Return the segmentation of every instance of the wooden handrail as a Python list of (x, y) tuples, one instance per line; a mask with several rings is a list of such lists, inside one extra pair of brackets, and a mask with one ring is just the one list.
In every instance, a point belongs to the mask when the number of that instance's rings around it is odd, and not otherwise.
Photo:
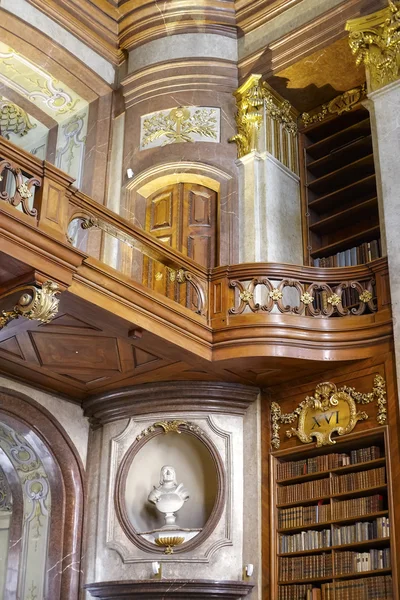
[[(39, 192), (35, 194), (35, 208), (38, 214), (24, 210), (26, 218), (35, 227), (66, 245), (70, 245), (68, 238), (68, 225), (77, 218), (111, 233), (123, 242), (129, 239), (141, 253), (162, 264), (175, 273), (176, 281), (193, 285), (199, 298), (198, 313), (208, 318), (207, 322), (214, 327), (225, 327), (240, 315), (248, 319), (254, 313), (258, 313), (258, 319), (272, 312), (313, 317), (348, 316), (377, 312), (390, 304), (387, 261), (383, 258), (364, 265), (336, 268), (321, 268), (273, 263), (257, 263), (223, 266), (208, 270), (180, 252), (165, 245), (149, 234), (75, 188), (73, 179), (50, 163), (38, 159), (3, 138), (0, 138), (0, 164), (16, 178), (17, 188), (21, 188), (19, 169), (28, 177), (28, 193), (33, 185), (38, 186)], [(348, 312), (342, 300), (343, 289), (353, 289), (360, 297), (359, 306)], [(297, 289), (300, 300), (292, 306), (286, 306), (282, 297), (284, 289), (290, 287)], [(313, 294), (324, 292), (328, 305), (322, 310), (313, 304)], [(20, 197), (20, 192), (16, 192), (17, 196), (11, 199), (6, 196), (2, 199), (14, 206), (25, 204)], [(265, 301), (259, 302), (260, 293)]]

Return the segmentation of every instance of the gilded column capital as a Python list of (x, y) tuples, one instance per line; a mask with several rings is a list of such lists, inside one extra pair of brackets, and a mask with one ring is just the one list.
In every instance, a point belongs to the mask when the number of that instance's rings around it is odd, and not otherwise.
[(236, 100), (237, 113), (235, 118), (237, 126), (237, 134), (228, 141), (237, 143), (238, 155), (238, 159), (254, 151), (259, 151), (258, 137), (264, 118), (264, 112), (272, 119), (278, 122), (283, 129), (290, 134), (295, 135), (297, 132), (297, 125), (293, 109), (289, 102), (278, 96), (270, 87), (267, 83), (261, 81), (261, 75), (257, 74), (252, 74), (234, 93)]
[(261, 75), (253, 74), (233, 93), (236, 99), (237, 113), (235, 118), (237, 127), (237, 133), (228, 141), (237, 143), (238, 159), (249, 153), (258, 149), (258, 135), (263, 119), (263, 115), (262, 108), (264, 103), (263, 92), (261, 81)]
[(346, 29), (349, 33), (349, 42), (352, 53), (356, 56), (357, 65), (364, 63), (368, 72), (370, 89), (373, 91), (394, 81), (400, 77), (400, 5), (391, 0), (389, 0), (389, 6), (384, 9), (363, 17), (349, 20), (346, 24)]

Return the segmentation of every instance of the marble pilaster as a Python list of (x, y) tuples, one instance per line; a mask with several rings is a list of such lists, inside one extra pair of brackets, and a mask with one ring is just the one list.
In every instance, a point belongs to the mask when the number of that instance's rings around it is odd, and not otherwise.
[(400, 224), (399, 196), (400, 182), (400, 175), (398, 165), (398, 158), (400, 154), (400, 79), (369, 94), (372, 132), (374, 145), (374, 153), (378, 187), (378, 199), (380, 206), (380, 222), (383, 254), (386, 246), (390, 276), (395, 350), (398, 381), (400, 372), (400, 238), (399, 234)]
[(253, 152), (237, 160), (239, 171), (239, 189), (240, 239), (239, 258), (240, 263), (255, 262), (275, 262), (297, 264), (302, 264), (302, 248), (300, 194), (299, 177), (268, 152)]

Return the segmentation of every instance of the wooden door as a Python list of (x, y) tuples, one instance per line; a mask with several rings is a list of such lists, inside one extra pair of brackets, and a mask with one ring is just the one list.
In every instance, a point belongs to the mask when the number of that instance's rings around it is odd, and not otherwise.
[[(217, 239), (217, 196), (216, 192), (204, 186), (188, 183), (178, 183), (166, 187), (152, 194), (147, 200), (145, 229), (164, 243), (188, 256), (201, 265), (210, 268), (216, 265)], [(167, 295), (184, 304), (190, 306), (194, 300), (188, 293), (185, 285), (171, 285), (164, 266), (147, 259), (144, 264), (144, 282), (153, 289)]]

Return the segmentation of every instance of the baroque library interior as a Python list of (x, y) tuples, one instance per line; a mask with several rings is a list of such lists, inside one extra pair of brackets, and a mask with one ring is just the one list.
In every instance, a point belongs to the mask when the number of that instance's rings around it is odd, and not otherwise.
[(0, 0), (0, 600), (400, 600), (400, 178), (400, 0)]

